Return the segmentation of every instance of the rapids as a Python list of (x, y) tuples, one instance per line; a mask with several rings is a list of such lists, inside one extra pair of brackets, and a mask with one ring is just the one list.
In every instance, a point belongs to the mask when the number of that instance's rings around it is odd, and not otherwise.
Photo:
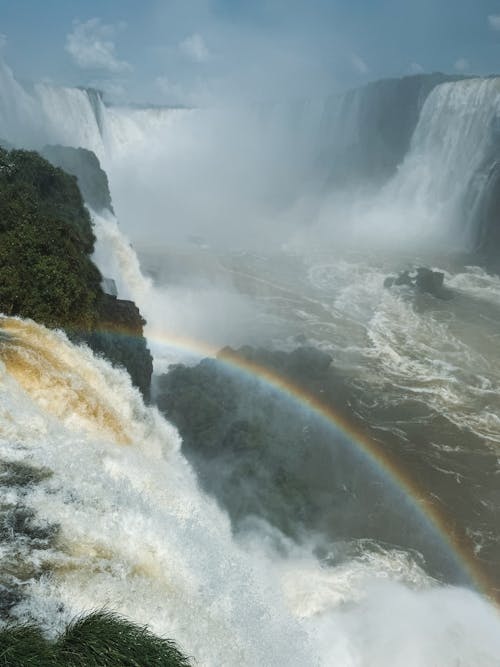
[(494, 664), (500, 648), (497, 613), (475, 594), (464, 590), (439, 587), (397, 550), (360, 558), (333, 568), (322, 566), (306, 547), (300, 548), (279, 537), (279, 551), (266, 531), (233, 538), (226, 515), (198, 489), (193, 472), (180, 453), (177, 432), (152, 408), (146, 408), (125, 373), (94, 357), (88, 349), (74, 347), (61, 333), (48, 331), (33, 323), (4, 318), (1, 322), (1, 382), (0, 386), (2, 465), (17, 464), (51, 471), (51, 476), (23, 487), (2, 483), (2, 512), (17, 504), (32, 511), (37, 527), (58, 526), (45, 550), (28, 536), (3, 545), (3, 554), (12, 578), (22, 583), (22, 598), (12, 611), (18, 619), (36, 619), (52, 634), (76, 614), (104, 605), (173, 638), (202, 665), (330, 665), (417, 665)]
[[(334, 558), (339, 545), (330, 542), (327, 558), (317, 548), (317, 536), (308, 535), (299, 546), (258, 519), (245, 531), (234, 533), (224, 509), (200, 490), (195, 473), (182, 454), (179, 433), (152, 407), (146, 407), (125, 372), (31, 321), (0, 319), (0, 509), (3, 524), (2, 561), (3, 618), (38, 621), (52, 635), (76, 614), (105, 606), (174, 639), (201, 665), (342, 665), (346, 667), (496, 666), (500, 649), (498, 610), (490, 600), (498, 590), (498, 445), (500, 441), (499, 368), (497, 354), (500, 295), (499, 280), (482, 269), (450, 261), (449, 250), (471, 251), (484, 233), (475, 219), (490, 186), (489, 171), (496, 160), (499, 106), (498, 79), (475, 79), (432, 85), (412, 112), (407, 151), (385, 163), (383, 183), (351, 182), (340, 190), (330, 189), (340, 169), (331, 165), (333, 153), (377, 158), (377, 147), (365, 147), (361, 125), (384, 96), (384, 87), (299, 105), (247, 110), (239, 123), (240, 110), (146, 109), (108, 106), (96, 91), (39, 84), (23, 88), (7, 66), (0, 65), (0, 138), (31, 149), (58, 142), (93, 149), (107, 172), (121, 229), (110, 211), (92, 212), (97, 240), (94, 259), (105, 276), (115, 280), (121, 297), (134, 299), (146, 318), (157, 372), (186, 357), (199, 357), (215, 346), (252, 342), (290, 349), (299, 338), (330, 352), (352, 387), (352, 409), (453, 515), (453, 527), (469, 535), (478, 564), (494, 583), (484, 594), (438, 582), (425, 571), (425, 562), (402, 545), (367, 546), (363, 539), (349, 558)], [(446, 304), (405, 291), (389, 292), (381, 286), (387, 273), (413, 266), (418, 261), (443, 269), (456, 298)], [(249, 240), (260, 242), (259, 254), (240, 250)], [(181, 349), (174, 341), (199, 340)], [(140, 247), (140, 262), (127, 237)]]

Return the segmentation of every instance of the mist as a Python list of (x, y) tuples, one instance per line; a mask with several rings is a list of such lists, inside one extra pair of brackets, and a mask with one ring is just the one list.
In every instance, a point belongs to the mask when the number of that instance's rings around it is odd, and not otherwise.
[[(0, 37), (0, 138), (10, 146), (40, 150), (49, 144), (86, 148), (95, 154), (110, 183), (107, 204), (87, 203), (96, 236), (93, 258), (114, 298), (134, 301), (145, 321), (144, 336), (153, 357), (152, 406), (146, 407), (125, 372), (61, 335), (16, 318), (11, 346), (20, 357), (37, 344), (26, 379), (21, 361), (5, 367), (5, 400), (14, 424), (5, 445), (15, 462), (31, 446), (36, 466), (50, 464), (58, 476), (26, 494), (47, 521), (58, 521), (71, 539), (59, 574), (34, 581), (19, 618), (48, 617), (47, 626), (58, 625), (59, 597), (70, 610), (107, 603), (163, 634), (172, 628), (204, 664), (310, 664), (353, 666), (494, 665), (498, 654), (498, 617), (493, 601), (500, 591), (498, 509), (500, 421), (500, 364), (498, 353), (500, 282), (489, 273), (498, 268), (500, 192), (500, 78), (486, 75), (494, 67), (500, 21), (493, 4), (482, 14), (459, 3), (361, 3), (281, 1), (177, 0), (145, 3), (144, 11), (122, 5), (123, 16), (99, 6), (55, 11), (51, 47), (30, 67), (14, 40), (16, 23), (6, 15), (6, 39)], [(101, 403), (131, 442), (119, 448), (99, 421)], [(412, 275), (420, 268), (444, 288), (422, 287)], [(66, 407), (82, 393), (83, 403), (75, 420)], [(193, 608), (201, 623), (191, 627)], [(83, 527), (74, 524), (73, 504)]]

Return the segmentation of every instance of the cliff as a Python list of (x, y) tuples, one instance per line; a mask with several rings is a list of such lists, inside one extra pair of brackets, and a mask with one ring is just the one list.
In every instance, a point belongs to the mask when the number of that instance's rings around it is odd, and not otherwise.
[[(87, 342), (95, 351), (103, 353), (114, 363), (124, 366), (130, 374), (135, 385), (148, 397), (152, 366), (152, 359), (142, 334), (144, 322), (134, 304), (111, 297), (102, 291), (100, 272), (91, 260), (95, 240), (90, 217), (86, 208), (75, 177), (52, 165), (35, 152), (0, 149), (0, 311), (6, 315), (30, 318), (49, 327), (64, 329), (73, 339)], [(102, 181), (102, 175), (97, 171), (96, 180)], [(88, 160), (87, 165), (95, 164), (93, 160)]]
[[(332, 155), (328, 155), (329, 180), (331, 184), (339, 184), (344, 185), (353, 182), (367, 181), (379, 184), (392, 176), (408, 151), (413, 133), (417, 125), (421, 110), (428, 96), (435, 87), (445, 82), (461, 80), (463, 76), (448, 75), (440, 73), (434, 73), (379, 80), (350, 91), (343, 96), (339, 116), (332, 110), (331, 114), (334, 118), (335, 130), (342, 138), (340, 146), (335, 144)], [(339, 103), (332, 100), (335, 106)]]
[(92, 151), (82, 148), (76, 148), (58, 145), (46, 145), (40, 153), (52, 164), (77, 178), (78, 186), (85, 202), (96, 212), (106, 209), (113, 210), (107, 175), (100, 165), (98, 158)]
[(135, 304), (131, 301), (117, 299), (114, 295), (104, 294), (99, 303), (97, 325), (85, 338), (92, 349), (103, 354), (117, 364), (125, 367), (130, 374), (133, 384), (140, 388), (145, 398), (149, 400), (151, 379), (153, 371), (153, 361), (143, 334), (143, 326), (145, 322)]

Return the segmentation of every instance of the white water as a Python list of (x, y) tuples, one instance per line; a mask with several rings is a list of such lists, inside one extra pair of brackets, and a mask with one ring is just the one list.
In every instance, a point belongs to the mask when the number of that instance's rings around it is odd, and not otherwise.
[[(413, 251), (442, 249), (448, 252), (474, 249), (478, 236), (476, 213), (488, 186), (488, 171), (498, 151), (494, 143), (498, 142), (500, 123), (500, 78), (476, 79), (442, 84), (433, 89), (425, 101), (407, 154), (392, 179), (375, 191), (334, 191), (325, 198), (316, 214), (313, 229), (299, 229), (291, 247), (296, 248), (318, 246), (324, 241), (335, 243), (337, 247), (347, 244), (350, 249), (386, 249)], [(361, 98), (354, 96), (354, 115)], [(356, 132), (354, 120), (353, 129), (345, 128), (347, 134)]]
[(0, 89), (2, 93), (0, 104), (0, 136), (22, 146), (38, 148), (47, 143), (56, 143), (93, 150), (105, 166), (111, 157), (119, 157), (128, 146), (140, 143), (155, 133), (169, 128), (172, 120), (189, 111), (163, 108), (153, 109), (131, 109), (106, 107), (98, 91), (40, 83), (29, 89), (24, 88), (16, 80), (10, 68), (0, 61)]
[[(438, 233), (442, 238), (449, 238), (454, 233), (463, 244), (473, 240), (473, 231), (466, 225), (474, 220), (473, 201), (467, 209), (465, 198), (472, 179), (488, 154), (494, 135), (498, 131), (500, 118), (500, 78), (474, 79), (440, 85), (431, 92), (424, 105), (412, 141), (410, 151), (393, 182), (388, 186), (384, 196), (410, 204), (412, 212), (403, 227), (406, 231), (409, 225), (415, 225), (428, 234)], [(478, 197), (482, 190), (478, 183)]]
[(389, 265), (379, 266), (360, 257), (313, 264), (306, 277), (314, 289), (314, 297), (323, 304), (329, 317), (315, 321), (309, 314), (309, 335), (332, 354), (337, 365), (345, 365), (349, 372), (370, 387), (369, 393), (376, 399), (398, 401), (415, 399), (421, 401), (465, 431), (471, 431), (498, 451), (500, 440), (500, 362), (498, 356), (498, 326), (500, 315), (500, 280), (477, 267), (468, 267), (455, 273), (445, 272), (445, 284), (452, 290), (453, 298), (448, 301), (440, 301), (428, 295), (417, 295), (410, 289), (388, 290), (383, 287), (384, 278), (395, 269)]
[(336, 149), (344, 159), (350, 143), (356, 147), (361, 104), (368, 104), (366, 95), (351, 95), (342, 100), (323, 100), (271, 106), (267, 109), (200, 110), (157, 108), (144, 109), (106, 106), (97, 92), (39, 84), (30, 91), (23, 90), (5, 64), (0, 66), (0, 87), (5, 93), (0, 104), (0, 135), (28, 146), (59, 143), (88, 148), (96, 153), (109, 176), (115, 208), (126, 233), (135, 241), (148, 239), (152, 247), (183, 241), (193, 233), (230, 247), (278, 247), (297, 234), (296, 246), (329, 240), (356, 246), (411, 247), (440, 243), (448, 249), (469, 249), (476, 239), (475, 212), (482, 199), (488, 179), (487, 167), (500, 129), (500, 78), (472, 79), (437, 85), (425, 101), (409, 150), (396, 175), (377, 193), (344, 192), (316, 193), (317, 159), (333, 160)]
[[(34, 508), (40, 521), (59, 523), (62, 537), (55, 550), (43, 553), (22, 544), (21, 560), (45, 561), (51, 574), (27, 583), (28, 598), (16, 610), (20, 617), (35, 616), (53, 632), (76, 613), (105, 605), (174, 638), (203, 665), (342, 665), (346, 667), (496, 665), (500, 648), (500, 628), (496, 612), (472, 592), (437, 587), (406, 557), (397, 552), (352, 561), (336, 568), (322, 567), (308, 550), (285, 544), (278, 555), (268, 544), (265, 530), (243, 538), (242, 546), (233, 539), (227, 518), (197, 487), (195, 477), (180, 453), (177, 433), (152, 409), (146, 409), (125, 374), (94, 358), (88, 350), (77, 350), (61, 336), (11, 319), (2, 326), (16, 340), (2, 343), (0, 390), (2, 459), (50, 467), (55, 476), (28, 490), (26, 498), (13, 488), (1, 488), (5, 503), (21, 501)], [(61, 141), (92, 148), (101, 157), (122, 197), (133, 171), (140, 186), (159, 188), (165, 173), (152, 177), (158, 166), (174, 162), (147, 162), (149, 148), (156, 157), (172, 145), (158, 143), (164, 129), (172, 140), (187, 112), (110, 110), (83, 91), (37, 87), (32, 95), (25, 92), (3, 71), (13, 97), (2, 103), (10, 122), (32, 123), (38, 142)], [(220, 309), (228, 294), (211, 301), (207, 293), (181, 291), (156, 289), (142, 275), (136, 257), (112, 217), (95, 215), (97, 237), (96, 260), (105, 274), (116, 279), (122, 296), (132, 297), (155, 327), (184, 335), (202, 330), (206, 341), (212, 320), (214, 344), (225, 334), (227, 315)], [(437, 153), (416, 132), (411, 154), (387, 190), (397, 194), (399, 226), (403, 207), (417, 191), (425, 205), (406, 224), (429, 223), (435, 203), (446, 197), (440, 212), (446, 218), (461, 196), (446, 180), (435, 183), (421, 178), (432, 166), (446, 168), (456, 161), (451, 144), (445, 142)], [(371, 321), (372, 348), (385, 360), (385, 351), (398, 343), (388, 339), (387, 321)], [(448, 128), (447, 117), (468, 91), (438, 91), (447, 98), (438, 124), (442, 132)], [(415, 366), (389, 356), (387, 373), (414, 374)], [(364, 307), (352, 290), (334, 303), (336, 308)], [(162, 209), (139, 200), (133, 213), (152, 218)], [(488, 105), (494, 86), (476, 82), (469, 91), (472, 101), (480, 88)], [(196, 143), (191, 136), (174, 144), (176, 159)], [(477, 125), (471, 120), (469, 147), (477, 148), (474, 161), (487, 146), (475, 144)], [(360, 288), (367, 300), (372, 299), (370, 277)], [(189, 153), (180, 169), (189, 175), (193, 162)], [(47, 118), (34, 122), (40, 100)], [(112, 170), (128, 158), (125, 176)], [(233, 304), (228, 310), (235, 320), (245, 320)], [(470, 164), (460, 161), (460, 178), (467, 176)], [(409, 309), (402, 308), (400, 320), (402, 329)], [(164, 225), (179, 223), (162, 214)], [(409, 188), (413, 178), (423, 190)], [(159, 193), (157, 203), (165, 202), (164, 193)]]
[(57, 522), (62, 529), (56, 547), (46, 552), (32, 550), (29, 543), (19, 544), (18, 567), (34, 559), (45, 563), (49, 573), (25, 586), (26, 599), (15, 610), (19, 618), (35, 617), (52, 633), (76, 613), (106, 606), (173, 638), (202, 665), (346, 665), (441, 665), (494, 665), (500, 648), (500, 627), (496, 613), (474, 594), (456, 589), (438, 589), (408, 558), (392, 551), (331, 568), (322, 567), (308, 552), (284, 543), (280, 555), (266, 545), (265, 533), (246, 537), (241, 547), (232, 537), (228, 518), (198, 489), (193, 473), (180, 453), (177, 433), (151, 408), (145, 408), (125, 373), (67, 342), (64, 336), (20, 320), (4, 319), (2, 323), (0, 400), (2, 460), (52, 469), (53, 477), (28, 489), (22, 497), (16, 489), (2, 487), (2, 501), (9, 504), (20, 502), (35, 509), (38, 522)]

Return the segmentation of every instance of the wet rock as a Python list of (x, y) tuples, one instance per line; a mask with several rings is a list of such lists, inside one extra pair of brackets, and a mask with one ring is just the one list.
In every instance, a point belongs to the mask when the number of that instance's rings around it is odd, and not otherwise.
[(430, 294), (435, 297), (441, 299), (449, 299), (453, 297), (452, 291), (444, 287), (444, 272), (434, 271), (425, 267), (419, 267), (415, 270), (415, 274), (411, 274), (408, 270), (401, 271), (396, 277), (392, 276), (388, 276), (384, 281), (384, 288), (391, 288), (394, 286), (409, 286), (420, 292)]
[(139, 388), (145, 398), (149, 400), (151, 379), (153, 368), (152, 357), (143, 334), (143, 327), (145, 323), (137, 307), (132, 301), (122, 300), (108, 294), (104, 294), (99, 307), (98, 320), (95, 330), (85, 337), (86, 341), (94, 351), (102, 353), (116, 365), (124, 367), (130, 374), (133, 384)]

